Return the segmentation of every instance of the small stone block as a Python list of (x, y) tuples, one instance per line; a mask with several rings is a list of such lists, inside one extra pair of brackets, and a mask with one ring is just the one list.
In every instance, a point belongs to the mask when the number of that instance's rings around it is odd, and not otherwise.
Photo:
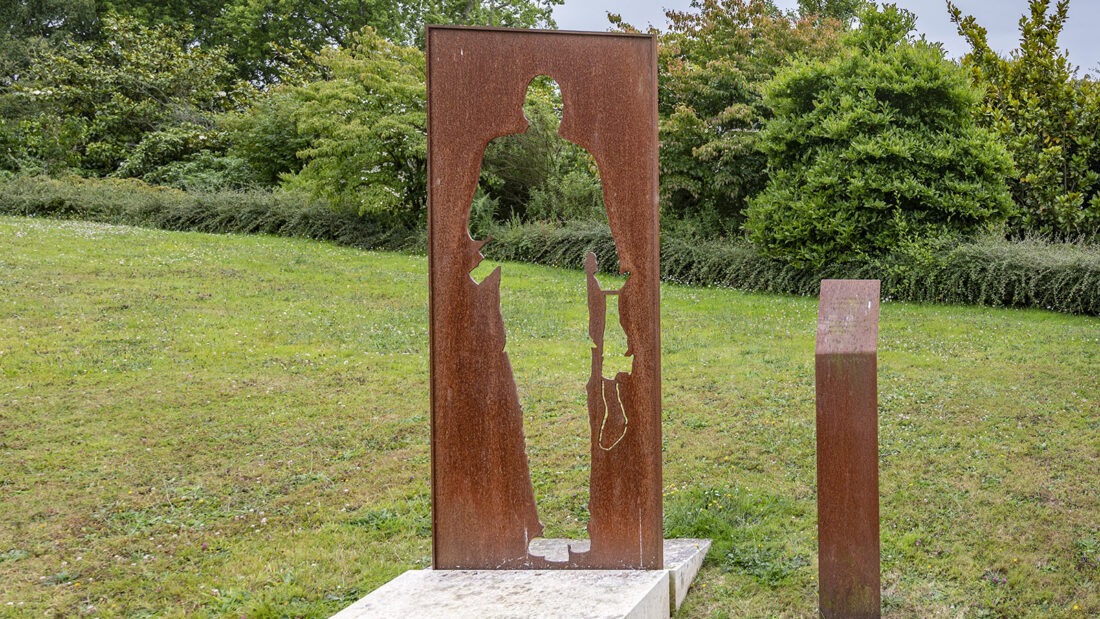
[[(671, 608), (674, 613), (682, 604), (693, 580), (700, 568), (711, 544), (711, 540), (678, 538), (664, 540), (664, 569), (669, 572), (670, 595)], [(531, 554), (542, 557), (550, 561), (565, 562), (568, 558), (567, 550), (571, 547), (574, 552), (586, 552), (589, 547), (589, 540), (574, 540), (555, 538), (540, 538), (531, 541), (529, 550)]]
[(676, 539), (666, 539), (664, 543), (664, 559), (665, 569), (669, 571), (670, 587), (670, 602), (674, 604), (672, 608), (673, 612), (679, 609), (686, 597), (689, 588), (698, 572), (711, 545), (711, 539), (696, 539), (678, 538)]
[(663, 570), (415, 570), (406, 572), (337, 614), (332, 619), (519, 619), (536, 617), (546, 619), (666, 619), (670, 616), (669, 573)]

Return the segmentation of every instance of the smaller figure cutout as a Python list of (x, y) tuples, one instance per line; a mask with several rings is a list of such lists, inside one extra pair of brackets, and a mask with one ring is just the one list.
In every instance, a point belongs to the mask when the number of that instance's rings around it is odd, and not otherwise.
[[(622, 381), (631, 375), (627, 372), (618, 372), (611, 378), (604, 375), (605, 357), (605, 334), (608, 303), (612, 299), (617, 303), (617, 298), (622, 289), (603, 289), (596, 278), (597, 256), (591, 252), (586, 255), (585, 266), (589, 314), (589, 336), (593, 343), (591, 373), (588, 388), (588, 404), (590, 417), (594, 430), (598, 428), (596, 443), (601, 450), (610, 451), (625, 437), (629, 423), (622, 401), (619, 388)], [(632, 359), (628, 341), (624, 356)]]

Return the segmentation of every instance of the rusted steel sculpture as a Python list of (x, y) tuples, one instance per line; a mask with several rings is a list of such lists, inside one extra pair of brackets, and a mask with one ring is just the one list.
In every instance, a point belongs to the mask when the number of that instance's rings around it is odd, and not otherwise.
[[(658, 209), (656, 73), (656, 42), (654, 36), (446, 27), (429, 27), (427, 36), (432, 448), (433, 561), (435, 569), (524, 569), (528, 568), (657, 569), (662, 567)], [(570, 551), (568, 561), (554, 562), (529, 553), (529, 542), (542, 535), (526, 455), (521, 408), (505, 343), (506, 335), (500, 305), (501, 269), (477, 283), (469, 274), (483, 258), (479, 251), (487, 241), (471, 238), (467, 224), (485, 147), (492, 139), (527, 129), (522, 107), (530, 80), (542, 74), (554, 79), (561, 89), (564, 113), (558, 134), (588, 150), (597, 163), (621, 272), (629, 276), (619, 290), (603, 290), (595, 278), (595, 256), (586, 259), (593, 371), (587, 387), (591, 440), (589, 551)], [(621, 327), (626, 335), (632, 370), (609, 377), (602, 376), (604, 314), (608, 297), (617, 294)]]
[(824, 619), (880, 617), (880, 555), (878, 481), (877, 398), (877, 345), (880, 284), (878, 280), (826, 280), (821, 282), (816, 352), (817, 443), (820, 610)]

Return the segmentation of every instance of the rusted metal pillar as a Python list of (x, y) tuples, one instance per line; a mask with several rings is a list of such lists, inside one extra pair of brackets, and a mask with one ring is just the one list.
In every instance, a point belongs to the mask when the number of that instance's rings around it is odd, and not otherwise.
[(880, 618), (880, 546), (878, 482), (877, 395), (877, 345), (880, 284), (878, 280), (825, 280), (821, 282), (816, 351), (816, 402), (820, 613), (826, 618)]

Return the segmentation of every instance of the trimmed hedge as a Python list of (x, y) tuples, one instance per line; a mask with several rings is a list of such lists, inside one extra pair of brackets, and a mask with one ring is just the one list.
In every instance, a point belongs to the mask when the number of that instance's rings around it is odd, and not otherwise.
[[(992, 238), (966, 242), (944, 240), (930, 246), (905, 247), (887, 257), (830, 264), (819, 269), (794, 267), (785, 262), (763, 257), (745, 241), (712, 240), (667, 236), (661, 242), (662, 278), (675, 283), (736, 288), (743, 290), (816, 296), (821, 278), (880, 278), (884, 299), (924, 302), (1039, 308), (1068, 313), (1100, 315), (1100, 246), (1049, 242), (1035, 239), (1013, 242)], [(363, 248), (424, 252), (427, 237), (422, 229), (395, 228), (381, 220), (339, 211), (296, 194), (279, 192), (191, 193), (145, 185), (139, 181), (106, 181), (17, 177), (0, 183), (0, 214), (79, 219), (166, 229), (222, 233), (255, 233), (310, 238)], [(561, 227), (533, 224), (500, 227), (492, 231), (493, 241), (482, 250), (488, 258), (581, 269), (586, 252), (595, 252), (604, 271), (617, 271), (615, 248), (607, 224), (575, 223)]]
[[(884, 299), (920, 302), (1039, 308), (1068, 313), (1100, 315), (1100, 247), (1035, 240), (1012, 242), (992, 237), (968, 242), (941, 241), (930, 247), (916, 247), (881, 258), (835, 263), (818, 269), (794, 267), (783, 261), (765, 258), (745, 241), (711, 240), (665, 237), (661, 241), (661, 268), (663, 280), (692, 285), (731, 287), (743, 290), (817, 296), (821, 279), (880, 279)], [(606, 225), (574, 224), (559, 228), (534, 224), (499, 229), (482, 251), (488, 258), (581, 268), (583, 257), (589, 251), (595, 252), (604, 271), (618, 270), (613, 241)]]
[(241, 192), (186, 192), (172, 188), (151, 186), (134, 179), (113, 179), (101, 180), (77, 178), (54, 179), (46, 177), (15, 177), (7, 181), (0, 181), (0, 214), (83, 220), (172, 230), (217, 233), (265, 234), (324, 240), (355, 247), (423, 252), (426, 247), (426, 234), (420, 230), (397, 226), (385, 221), (331, 208), (327, 204), (296, 193), (260, 190)]

